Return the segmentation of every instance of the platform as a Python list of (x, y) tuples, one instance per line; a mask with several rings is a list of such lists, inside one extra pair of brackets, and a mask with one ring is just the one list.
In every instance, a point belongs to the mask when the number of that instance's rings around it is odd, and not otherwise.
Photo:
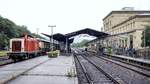
[(21, 74), (22, 74), (36, 66), (43, 62), (48, 60), (49, 59), (45, 56), (40, 56), (42, 57), (39, 57), (27, 60), (20, 62), (15, 63), (3, 66), (0, 67), (0, 84), (6, 83), (6, 82), (15, 78)]
[(141, 63), (150, 64), (150, 60), (146, 59), (139, 58), (135, 58), (127, 56), (119, 55), (111, 54), (107, 54), (105, 55), (110, 55), (117, 58), (126, 59), (130, 60)]
[(78, 81), (76, 76), (74, 77), (70, 77), (69, 78), (68, 73), (70, 74), (72, 72), (76, 74), (75, 65), (73, 60), (74, 60), (72, 56), (60, 56), (56, 58), (49, 58), (46, 56), (42, 56), (40, 57), (39, 57), (32, 59), (16, 63), (7, 65), (2, 67), (0, 67), (0, 84), (2, 84), (8, 82), (8, 84), (78, 84)]

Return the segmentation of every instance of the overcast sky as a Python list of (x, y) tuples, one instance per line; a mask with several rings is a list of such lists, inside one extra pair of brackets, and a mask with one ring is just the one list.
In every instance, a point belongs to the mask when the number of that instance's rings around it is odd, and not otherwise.
[(45, 33), (50, 34), (50, 28), (48, 28), (48, 25), (56, 25), (56, 28), (54, 28), (54, 33), (64, 33), (62, 34), (68, 33), (73, 31), (78, 30), (85, 28), (90, 28), (98, 30), (101, 30), (102, 25), (103, 27), (102, 20), (108, 13), (109, 13), (113, 10), (119, 10), (123, 8), (124, 7), (133, 7), (137, 10), (149, 10), (150, 8), (150, 0), (0, 0), (0, 15), (13, 21), (17, 24), (20, 25), (26, 25), (31, 32), (36, 32), (36, 29), (39, 28), (39, 33)]

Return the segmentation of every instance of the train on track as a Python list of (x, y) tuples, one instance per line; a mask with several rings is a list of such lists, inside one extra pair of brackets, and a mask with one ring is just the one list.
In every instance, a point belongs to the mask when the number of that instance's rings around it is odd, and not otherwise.
[(46, 52), (48, 52), (50, 48), (50, 42), (46, 40), (42, 39), (34, 38), (34, 37), (30, 35), (25, 34), (19, 38), (16, 38), (10, 39), (10, 48), (8, 53), (6, 54), (10, 57), (9, 58), (15, 61), (27, 59), (35, 57), (46, 54)]

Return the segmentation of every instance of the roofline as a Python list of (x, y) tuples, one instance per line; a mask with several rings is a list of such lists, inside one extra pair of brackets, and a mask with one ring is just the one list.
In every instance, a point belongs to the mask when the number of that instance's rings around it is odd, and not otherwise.
[(150, 13), (150, 10), (134, 10), (136, 11), (132, 10), (131, 11), (123, 10), (117, 10), (119, 11), (115, 10), (117, 11), (111, 11), (108, 15), (103, 18), (103, 21), (109, 16), (113, 13), (118, 13), (123, 12), (121, 13), (126, 12), (124, 13), (129, 12), (131, 13), (136, 12), (140, 12), (138, 13), (142, 12), (145, 12)]
[[(59, 42), (65, 42), (67, 40), (61, 40), (63, 39), (61, 38), (66, 39), (66, 36), (60, 33), (55, 33), (57, 34), (50, 35), (43, 33), (42, 34), (50, 38), (54, 37), (53, 38), (53, 39)], [(55, 38), (55, 35), (59, 35), (62, 37), (58, 37), (62, 39)], [(58, 36), (56, 36), (56, 37), (57, 37)]]
[(40, 33), (46, 36), (51, 38), (52, 36), (57, 35), (61, 35), (65, 37), (66, 37), (64, 34), (58, 33), (51, 35), (43, 33)]
[[(73, 36), (77, 36), (73, 34), (75, 34), (75, 33), (87, 30), (93, 31), (97, 33), (102, 33), (106, 35), (109, 35), (107, 33), (93, 29), (89, 28), (85, 28), (85, 29), (78, 30), (70, 33), (65, 34), (65, 36), (69, 38)], [(96, 34), (95, 37), (97, 37)], [(78, 35), (78, 34), (77, 33), (77, 35)], [(92, 36), (92, 35), (91, 34), (91, 36)], [(93, 36), (94, 36), (94, 35), (93, 34)]]
[(113, 28), (117, 27), (127, 22), (136, 18), (146, 17), (150, 17), (150, 15), (136, 15), (132, 17), (131, 17), (124, 21), (112, 27)]
[[(116, 34), (105, 36), (104, 38), (115, 36), (128, 34), (134, 32), (138, 31), (139, 30), (145, 30), (143, 29), (136, 29), (126, 32)], [(98, 38), (94, 39), (86, 43), (91, 43), (95, 41), (100, 40), (102, 38)]]

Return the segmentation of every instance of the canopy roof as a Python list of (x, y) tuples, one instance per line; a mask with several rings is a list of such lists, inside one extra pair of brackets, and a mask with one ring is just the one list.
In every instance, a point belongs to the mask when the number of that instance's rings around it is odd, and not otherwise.
[(75, 36), (81, 34), (86, 34), (97, 37), (101, 38), (99, 37), (103, 37), (109, 34), (102, 32), (88, 28), (86, 28), (84, 29), (70, 33), (64, 35), (67, 36), (69, 38), (73, 36)]
[(42, 33), (44, 35), (51, 38), (52, 37), (54, 37), (52, 38), (58, 41), (62, 41), (65, 42), (67, 37), (69, 40), (69, 43), (72, 43), (74, 39), (69, 39), (71, 37), (81, 34), (86, 34), (100, 38), (103, 37), (107, 36), (108, 34), (103, 32), (97, 31), (89, 28), (85, 28), (85, 29), (80, 30), (70, 33), (63, 35), (65, 34), (62, 34), (58, 33), (51, 36), (51, 35), (46, 34)]
[(74, 39), (73, 37), (71, 40), (70, 38), (68, 43), (73, 43)]
[(65, 41), (66, 40), (66, 36), (62, 34), (58, 33), (51, 36), (51, 35), (46, 34), (42, 33), (44, 35), (51, 38), (52, 36), (53, 38), (54, 39), (58, 41)]

